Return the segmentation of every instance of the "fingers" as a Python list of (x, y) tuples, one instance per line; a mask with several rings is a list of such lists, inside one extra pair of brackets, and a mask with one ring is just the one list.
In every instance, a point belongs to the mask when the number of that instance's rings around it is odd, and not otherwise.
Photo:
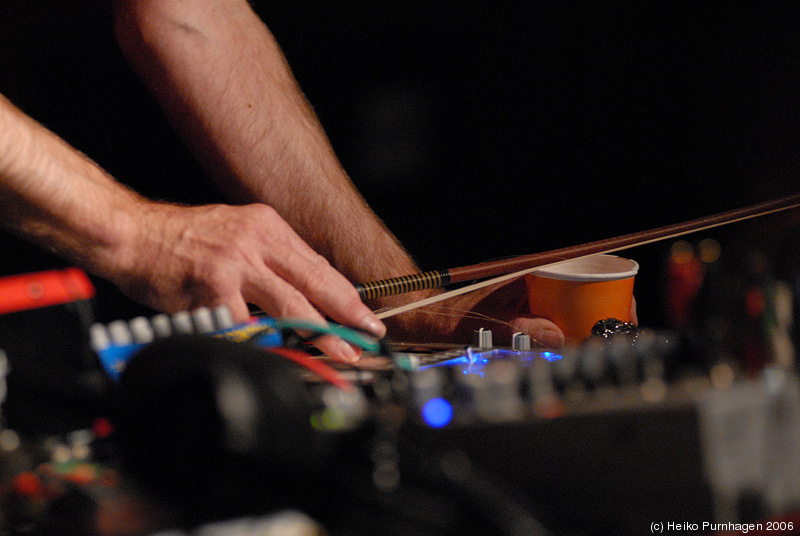
[[(540, 345), (552, 348), (557, 348), (565, 345), (565, 338), (563, 332), (552, 322), (543, 318), (521, 317), (510, 321), (514, 328), (526, 333), (531, 337), (532, 341)], [(637, 309), (637, 304), (634, 296), (631, 302), (631, 312), (630, 321), (635, 324), (638, 324)]]
[(241, 295), (229, 300), (222, 300), (225, 305), (229, 308), (232, 317), (235, 323), (246, 323), (250, 318), (250, 313), (249, 308), (246, 303), (242, 298)]
[[(387, 328), (362, 301), (352, 284), (341, 274), (331, 266), (325, 258), (315, 252), (275, 213), (268, 213), (263, 216), (268, 219), (262, 254), (265, 266), (281, 280), (286, 282), (291, 288), (275, 288), (275, 283), (262, 279), (263, 290), (277, 293), (281, 302), (279, 314), (284, 317), (294, 317), (310, 319), (311, 309), (316, 308), (338, 323), (366, 331), (378, 337), (384, 337)], [(259, 289), (252, 289), (252, 294), (257, 294)], [(280, 233), (279, 237), (275, 239), (274, 233)]]
[(565, 338), (563, 332), (552, 322), (544, 318), (526, 317), (520, 317), (511, 321), (512, 326), (518, 331), (526, 333), (530, 336), (532, 344), (536, 346), (542, 346), (550, 348), (559, 348), (565, 344)]
[[(301, 292), (265, 267), (250, 281), (244, 284), (243, 291), (246, 301), (256, 305), (269, 315), (276, 318), (301, 319), (324, 325), (326, 320)], [(331, 336), (324, 336), (314, 341), (314, 345), (331, 358), (346, 362), (355, 362), (360, 356), (361, 352), (341, 339)]]
[(324, 257), (316, 254), (308, 259), (303, 258), (295, 251), (291, 251), (284, 261), (272, 267), (278, 275), (296, 288), (303, 297), (336, 322), (367, 331), (379, 337), (385, 336), (386, 327), (362, 301), (352, 284), (330, 265)]

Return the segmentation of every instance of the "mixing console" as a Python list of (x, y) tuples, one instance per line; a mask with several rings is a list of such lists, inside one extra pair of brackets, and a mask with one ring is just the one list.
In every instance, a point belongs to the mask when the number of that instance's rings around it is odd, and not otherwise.
[[(57, 356), (70, 375), (29, 385), (40, 369), (26, 362), (31, 354), (7, 332), (2, 379), (9, 378), (9, 398), (35, 402), (35, 411), (22, 411), (29, 405), (4, 402), (5, 424), (0, 431), (0, 535), (64, 534), (154, 536), (259, 535), (289, 528), (305, 534), (422, 536), (642, 534), (655, 522), (676, 520), (689, 524), (763, 521), (795, 510), (800, 499), (800, 390), (797, 377), (784, 367), (770, 364), (751, 376), (721, 359), (708, 369), (685, 375), (680, 367), (687, 342), (670, 334), (646, 330), (599, 334), (576, 346), (555, 351), (532, 348), (526, 335), (515, 334), (512, 347), (494, 347), (489, 329), (476, 330), (471, 346), (380, 342), (338, 326), (312, 326), (261, 317), (236, 326), (225, 309), (199, 310), (100, 324), (89, 322), (81, 299), (6, 314), (5, 328), (42, 321), (69, 327)], [(337, 364), (315, 353), (304, 335), (316, 329), (321, 334), (334, 333), (363, 348), (366, 356), (356, 365)], [(62, 397), (42, 398), (42, 385), (59, 387)], [(784, 518), (783, 529), (769, 534), (789, 534), (797, 524)], [(54, 419), (62, 408), (69, 408), (68, 419)]]

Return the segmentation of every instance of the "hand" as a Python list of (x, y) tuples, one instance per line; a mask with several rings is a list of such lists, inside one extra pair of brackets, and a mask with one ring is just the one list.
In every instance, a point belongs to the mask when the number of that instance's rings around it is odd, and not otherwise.
[[(492, 329), (494, 343), (500, 345), (510, 345), (512, 333), (523, 332), (529, 335), (534, 346), (557, 348), (564, 345), (565, 339), (562, 330), (548, 319), (532, 316), (529, 312), (527, 291), (524, 276), (508, 282), (495, 285), (443, 301), (387, 320), (392, 338), (420, 342), (449, 342), (468, 345), (475, 330), (482, 327)], [(631, 305), (631, 322), (638, 323), (636, 302), (633, 298)], [(414, 299), (423, 299), (420, 295)]]
[[(205, 306), (227, 305), (238, 323), (249, 319), (248, 303), (256, 305), (272, 317), (303, 319), (323, 323), (325, 314), (338, 323), (362, 329), (382, 338), (386, 328), (360, 299), (353, 286), (322, 257), (313, 251), (270, 206), (259, 204), (240, 206), (217, 205), (186, 207), (146, 201), (137, 216), (134, 237), (114, 258), (109, 277), (130, 297), (148, 306), (169, 312)], [(351, 361), (357, 359), (358, 351), (337, 338), (325, 337), (317, 345), (331, 358)]]

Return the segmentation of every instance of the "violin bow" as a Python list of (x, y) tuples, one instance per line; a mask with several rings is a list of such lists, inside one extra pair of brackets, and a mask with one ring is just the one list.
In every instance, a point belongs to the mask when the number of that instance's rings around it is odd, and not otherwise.
[[(649, 230), (559, 249), (449, 269), (430, 271), (364, 283), (355, 285), (362, 300), (366, 300), (440, 287), (462, 282), (506, 275), (505, 280), (544, 266), (591, 255), (612, 253), (730, 224), (771, 214), (800, 208), (800, 193), (700, 218)], [(425, 305), (419, 301), (417, 306)], [(393, 312), (398, 315), (399, 308)]]

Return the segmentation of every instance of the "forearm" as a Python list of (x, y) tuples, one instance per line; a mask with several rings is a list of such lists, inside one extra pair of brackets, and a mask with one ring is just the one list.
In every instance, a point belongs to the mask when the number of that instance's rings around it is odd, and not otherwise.
[(134, 231), (127, 215), (142, 198), (119, 185), (90, 160), (22, 112), (0, 95), (0, 214), (3, 224), (11, 231), (103, 276), (107, 276), (118, 266), (124, 265), (126, 236)]
[(413, 262), (358, 194), (336, 158), (318, 122), (292, 76), (272, 35), (243, 0), (165, 0), (159, 1), (117, 2), (117, 24), (119, 41), (136, 69), (154, 92), (174, 124), (201, 159), (209, 173), (233, 199), (242, 202), (259, 201), (272, 205), (315, 250), (329, 259), (350, 281), (364, 281), (404, 274), (417, 270)]

